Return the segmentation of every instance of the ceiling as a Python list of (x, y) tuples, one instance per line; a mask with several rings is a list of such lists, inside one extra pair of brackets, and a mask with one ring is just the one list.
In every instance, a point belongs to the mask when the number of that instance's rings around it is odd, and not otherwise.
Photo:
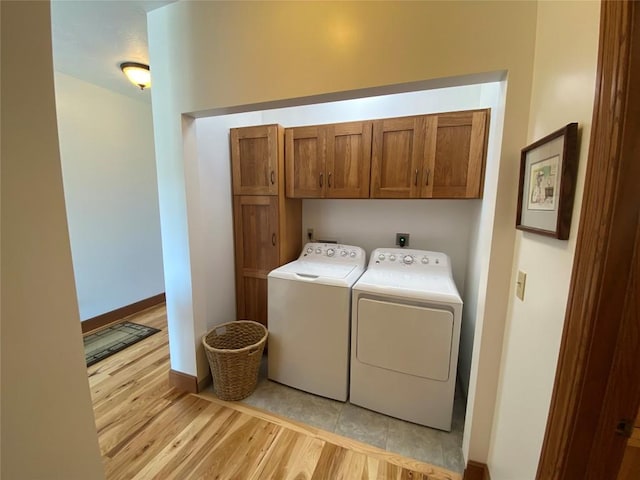
[(52, 0), (51, 8), (54, 70), (136, 99), (151, 102), (150, 91), (142, 91), (131, 84), (121, 72), (119, 66), (122, 62), (131, 61), (149, 64), (146, 13), (176, 0), (132, 0), (118, 1), (100, 0), (96, 1), (78, 0)]

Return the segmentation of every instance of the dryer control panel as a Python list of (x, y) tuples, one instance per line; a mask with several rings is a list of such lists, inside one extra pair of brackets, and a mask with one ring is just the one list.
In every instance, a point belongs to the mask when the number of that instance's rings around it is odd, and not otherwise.
[(335, 260), (338, 264), (342, 261), (347, 261), (352, 264), (355, 261), (364, 261), (366, 254), (364, 250), (360, 247), (347, 245), (328, 243), (316, 243), (312, 242), (305, 245), (299, 258), (309, 260), (322, 258), (325, 261)]
[(442, 267), (449, 268), (450, 263), (449, 258), (445, 253), (401, 248), (378, 248), (373, 251), (369, 263), (369, 269), (379, 265), (385, 265), (389, 267), (393, 265), (418, 268), (421, 267)]

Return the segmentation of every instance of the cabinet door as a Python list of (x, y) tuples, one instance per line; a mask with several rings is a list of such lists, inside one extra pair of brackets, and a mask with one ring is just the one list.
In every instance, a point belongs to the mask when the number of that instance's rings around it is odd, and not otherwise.
[(487, 133), (488, 110), (480, 111), (456, 112), (428, 116), (426, 120), (426, 135), (425, 158), (421, 196), (427, 198), (480, 198), (482, 194)]
[(378, 120), (373, 123), (372, 161), (371, 168), (371, 198), (407, 198), (418, 197), (420, 190), (420, 173), (423, 163), (424, 137), (424, 116)]
[(237, 315), (238, 319), (257, 321), (266, 325), (267, 313), (267, 274), (279, 265), (278, 231), (278, 198), (273, 196), (234, 196), (234, 214), (236, 277)]
[(326, 185), (326, 180), (324, 171), (325, 157), (325, 138), (326, 130), (322, 127), (314, 126), (312, 127), (298, 127), (285, 130), (285, 159), (286, 181), (286, 192), (288, 197), (299, 198), (323, 198)]
[(325, 172), (327, 181), (326, 185), (325, 196), (329, 198), (369, 198), (372, 122), (352, 122), (326, 126), (326, 155)]
[(272, 125), (252, 127), (236, 128), (230, 130), (233, 195), (278, 195), (278, 183), (277, 158), (278, 154), (277, 135), (277, 125)]

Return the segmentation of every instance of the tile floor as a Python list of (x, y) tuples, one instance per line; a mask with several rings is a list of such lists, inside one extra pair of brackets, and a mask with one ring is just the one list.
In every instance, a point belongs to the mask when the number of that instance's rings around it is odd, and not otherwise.
[(348, 403), (344, 403), (313, 395), (271, 381), (266, 378), (266, 361), (262, 361), (258, 385), (254, 393), (242, 401), (246, 404), (375, 446), (386, 450), (462, 473), (464, 467), (464, 463), (461, 449), (465, 410), (464, 398), (457, 394), (454, 405), (453, 426), (451, 433), (437, 430), (389, 417)]

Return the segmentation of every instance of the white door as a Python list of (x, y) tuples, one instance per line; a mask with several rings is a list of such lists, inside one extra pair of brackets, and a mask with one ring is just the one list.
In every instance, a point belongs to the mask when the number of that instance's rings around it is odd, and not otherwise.
[(357, 328), (356, 357), (361, 362), (373, 366), (425, 378), (446, 382), (449, 378), (454, 317), (452, 312), (440, 309), (377, 300), (361, 297), (358, 301), (357, 316)]

